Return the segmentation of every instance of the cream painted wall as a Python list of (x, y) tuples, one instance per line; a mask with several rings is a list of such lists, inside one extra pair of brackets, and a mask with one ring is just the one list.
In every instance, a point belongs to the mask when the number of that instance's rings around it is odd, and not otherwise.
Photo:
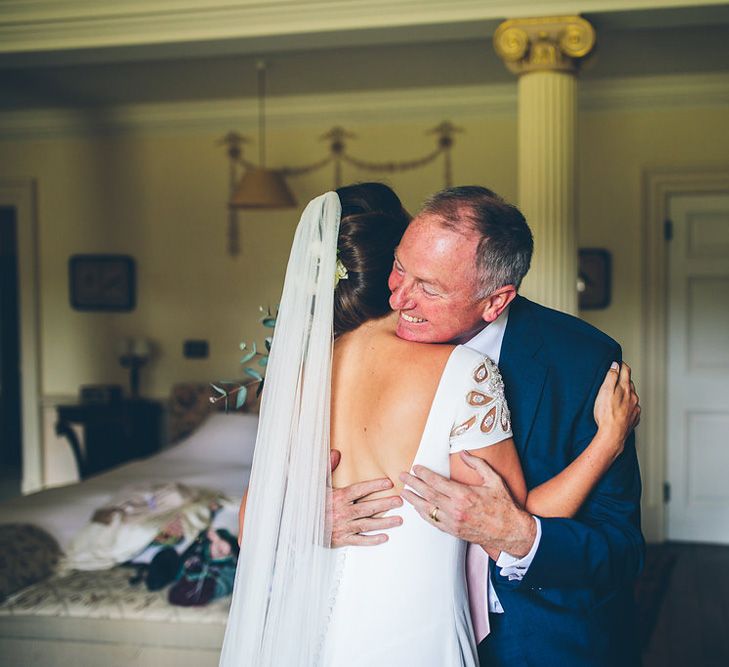
[[(80, 384), (118, 382), (126, 385), (127, 373), (116, 363), (116, 341), (123, 336), (148, 336), (158, 351), (152, 364), (142, 370), (142, 393), (147, 396), (166, 397), (173, 382), (234, 377), (238, 369), (238, 341), (263, 336), (263, 330), (257, 322), (259, 304), (275, 304), (279, 297), (290, 241), (299, 215), (296, 210), (240, 214), (241, 254), (233, 259), (225, 251), (227, 165), (223, 149), (216, 145), (218, 134), (186, 134), (182, 136), (124, 136), (90, 139), (74, 138), (0, 144), (0, 179), (23, 175), (38, 179), (42, 370), (43, 395), (76, 395)], [(68, 258), (75, 253), (128, 253), (137, 259), (138, 305), (134, 312), (114, 314), (77, 312), (70, 308), (68, 294)], [(462, 119), (468, 133), (460, 136), (454, 155), (456, 181), (487, 182), (510, 198), (515, 193), (514, 120), (503, 117), (484, 120)], [(360, 137), (352, 142), (352, 152), (368, 160), (406, 159), (430, 152), (434, 138), (423, 134), (440, 119), (412, 124), (369, 125), (354, 129)], [(328, 127), (280, 130), (269, 134), (269, 163), (303, 164), (324, 153), (318, 138)], [(388, 178), (412, 211), (426, 195), (443, 186), (442, 160), (420, 171)], [(290, 181), (301, 204), (333, 185), (331, 169)], [(185, 360), (182, 355), (182, 341), (189, 338), (209, 339), (211, 354), (208, 360)], [(368, 179), (368, 173), (345, 170), (344, 181)]]
[[(163, 131), (103, 137), (0, 142), (0, 179), (31, 177), (37, 179), (41, 301), (42, 392), (45, 397), (76, 395), (81, 383), (126, 383), (128, 377), (115, 358), (116, 341), (123, 336), (147, 336), (155, 342), (158, 354), (142, 375), (142, 391), (145, 396), (165, 398), (174, 382), (211, 380), (234, 376), (238, 369), (238, 341), (264, 337), (257, 320), (259, 304), (277, 303), (297, 210), (248, 213), (240, 215), (241, 255), (231, 259), (225, 249), (227, 165), (222, 147), (215, 145), (222, 132), (187, 132), (176, 135)], [(729, 151), (729, 107), (581, 112), (579, 122), (579, 246), (607, 248), (613, 255), (613, 299), (607, 310), (583, 312), (583, 317), (621, 342), (641, 391), (641, 274), (644, 170), (659, 167), (704, 166), (725, 162)], [(480, 116), (457, 115), (451, 119), (467, 131), (458, 137), (453, 156), (455, 182), (486, 184), (512, 201), (516, 195), (516, 122), (511, 114)], [(68, 306), (68, 256), (84, 252), (130, 253), (138, 260), (138, 309), (128, 314), (80, 313)], [(425, 114), (410, 122), (387, 121), (347, 126), (359, 136), (351, 142), (351, 152), (370, 160), (403, 159), (428, 153), (434, 138), (424, 132), (443, 119)], [(305, 164), (324, 152), (318, 139), (329, 127), (308, 123), (299, 127), (283, 127), (269, 132), (269, 164)], [(442, 187), (442, 162), (424, 169), (387, 178), (412, 212), (429, 193)], [(301, 205), (333, 184), (331, 171), (327, 170), (290, 181)], [(205, 361), (183, 359), (182, 341), (188, 338), (208, 338), (212, 355)], [(643, 465), (647, 502), (659, 503), (663, 471), (650, 471)], [(345, 168), (344, 181), (370, 178), (368, 174)], [(647, 447), (661, 444), (639, 442), (639, 456), (647, 462)]]
[(726, 163), (729, 152), (729, 108), (719, 109), (687, 109), (658, 111), (595, 113), (583, 114), (580, 119), (580, 136), (579, 244), (584, 247), (602, 247), (611, 251), (613, 260), (613, 294), (611, 306), (604, 310), (583, 312), (584, 318), (622, 343), (625, 357), (634, 369), (636, 384), (640, 390), (641, 370), (640, 350), (642, 333), (641, 286), (643, 203), (643, 175), (645, 170), (658, 167), (692, 167)]
[[(256, 321), (258, 304), (276, 304), (297, 214), (296, 210), (240, 214), (241, 254), (233, 259), (227, 255), (225, 238), (227, 165), (216, 134), (99, 137), (0, 142), (0, 178), (29, 176), (38, 180), (41, 301), (42, 391), (45, 395), (76, 394), (81, 383), (126, 382), (126, 373), (117, 363), (114, 344), (121, 336), (149, 336), (157, 346), (156, 359), (142, 371), (143, 394), (164, 398), (174, 382), (227, 377), (237, 372), (237, 342), (263, 334)], [(583, 312), (583, 317), (620, 341), (640, 383), (641, 302), (640, 298), (642, 175), (645, 168), (718, 163), (729, 153), (728, 108), (596, 113), (583, 113), (580, 118), (579, 245), (608, 248), (613, 256), (613, 301), (607, 310)], [(516, 125), (511, 115), (483, 119), (471, 117), (455, 119), (467, 132), (458, 136), (454, 154), (454, 181), (484, 183), (512, 200), (516, 191)], [(138, 307), (129, 314), (83, 313), (69, 307), (67, 261), (73, 253), (124, 252), (136, 257), (138, 273)], [(424, 134), (438, 119), (352, 127), (359, 137), (351, 142), (352, 151), (367, 159), (403, 158), (425, 154), (432, 146), (432, 137)], [(323, 153), (318, 138), (327, 128), (307, 126), (270, 132), (270, 164), (302, 164)], [(424, 169), (387, 178), (412, 212), (429, 192), (442, 186), (442, 162)], [(301, 204), (333, 184), (330, 169), (290, 181)], [(212, 353), (207, 361), (183, 359), (182, 341), (188, 338), (208, 338)], [(345, 168), (344, 181), (370, 178), (367, 173)]]

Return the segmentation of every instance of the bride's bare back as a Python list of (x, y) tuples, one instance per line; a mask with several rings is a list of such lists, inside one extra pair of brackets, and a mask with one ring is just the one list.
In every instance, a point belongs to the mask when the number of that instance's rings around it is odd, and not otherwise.
[[(332, 379), (331, 448), (341, 450), (341, 462), (333, 473), (333, 487), (339, 488), (364, 480), (387, 477), (394, 481), (396, 494), (402, 486), (398, 478), (399, 473), (409, 470), (416, 453), (443, 370), (453, 349), (451, 345), (428, 345), (403, 341), (395, 335), (396, 314), (367, 323), (339, 338), (335, 343)], [(392, 495), (393, 491), (389, 490), (369, 497)]]
[[(333, 368), (332, 446), (342, 451), (341, 461), (334, 473), (335, 488), (387, 475), (395, 484), (398, 494), (400, 472), (411, 469), (414, 462), (448, 477), (461, 451), (492, 450), (507, 446), (514, 452), (505, 401), (491, 389), (490, 379), (496, 380), (497, 369), (489, 359), (469, 348), (411, 343), (395, 338), (391, 318), (366, 323), (337, 339)], [(357, 536), (372, 538), (378, 529), (385, 538), (371, 548), (348, 545), (337, 551), (336, 584), (329, 626), (322, 654), (323, 665), (437, 665), (445, 667), (477, 667), (477, 659), (468, 616), (468, 599), (464, 577), (466, 542), (434, 526), (433, 520), (424, 520), (413, 505), (406, 503), (387, 511), (380, 521), (391, 520), (389, 527), (373, 528), (368, 522), (379, 519), (360, 519)], [(386, 499), (362, 501), (354, 498), (354, 508), (384, 504)], [(467, 398), (477, 394), (492, 401), (488, 404)]]

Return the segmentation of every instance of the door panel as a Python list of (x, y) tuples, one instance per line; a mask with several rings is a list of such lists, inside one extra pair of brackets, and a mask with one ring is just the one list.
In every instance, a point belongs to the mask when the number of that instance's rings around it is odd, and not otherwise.
[(667, 442), (668, 464), (668, 480), (671, 486), (671, 497), (668, 506), (668, 539), (729, 544), (729, 195), (686, 195), (672, 198), (670, 206), (673, 234), (669, 250), (668, 402)]
[(691, 371), (723, 373), (729, 371), (729, 345), (727, 345), (727, 332), (729, 332), (729, 276), (725, 278), (701, 277), (690, 278), (688, 282), (688, 333), (687, 340), (689, 347), (688, 369)]

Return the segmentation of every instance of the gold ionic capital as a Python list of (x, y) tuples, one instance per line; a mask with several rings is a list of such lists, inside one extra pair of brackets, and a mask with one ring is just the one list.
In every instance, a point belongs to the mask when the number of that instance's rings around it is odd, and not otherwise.
[(520, 74), (536, 71), (562, 71), (576, 73), (580, 64), (593, 50), (596, 39), (595, 29), (588, 21), (578, 16), (551, 17), (515, 19), (506, 20), (498, 26), (494, 34), (494, 46), (497, 53), (512, 72)]

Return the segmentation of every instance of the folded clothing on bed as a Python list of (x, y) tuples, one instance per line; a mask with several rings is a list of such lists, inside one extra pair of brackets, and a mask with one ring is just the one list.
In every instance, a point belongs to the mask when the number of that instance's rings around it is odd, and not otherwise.
[[(211, 530), (201, 534), (191, 548), (190, 553), (184, 560), (181, 575), (169, 591), (168, 598), (171, 604), (181, 606), (203, 606), (215, 599), (226, 596), (232, 593), (235, 577), (238, 553), (238, 547), (236, 538), (223, 530), (215, 531)], [(217, 548), (221, 553), (216, 553)]]
[(125, 488), (107, 505), (95, 511), (92, 520), (75, 536), (67, 550), (64, 567), (83, 570), (94, 570), (110, 568), (114, 565), (128, 561), (147, 549), (157, 536), (173, 537), (176, 543), (192, 542), (199, 532), (210, 525), (212, 512), (219, 507), (234, 504), (220, 492), (173, 483), (149, 484)]

